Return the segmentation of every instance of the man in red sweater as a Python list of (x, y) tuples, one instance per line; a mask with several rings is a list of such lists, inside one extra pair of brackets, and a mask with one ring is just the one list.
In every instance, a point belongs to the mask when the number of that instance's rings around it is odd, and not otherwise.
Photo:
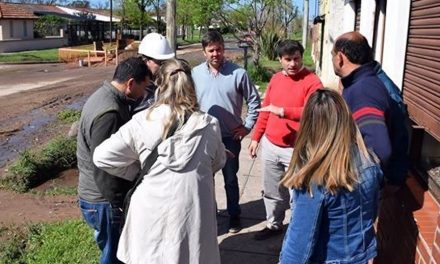
[(322, 83), (316, 75), (304, 67), (302, 62), (304, 49), (298, 41), (284, 40), (278, 45), (278, 54), (283, 70), (273, 76), (268, 86), (262, 107), (258, 110), (260, 114), (257, 120), (249, 147), (250, 154), (254, 159), (261, 139), (261, 156), (263, 168), (263, 178), (264, 200), (267, 223), (266, 227), (255, 234), (254, 239), (263, 240), (282, 233), (283, 222), (285, 215), (285, 210), (289, 208), (289, 190), (278, 184), (288, 167), (290, 162), (302, 112), (308, 98), (313, 92), (322, 87)]

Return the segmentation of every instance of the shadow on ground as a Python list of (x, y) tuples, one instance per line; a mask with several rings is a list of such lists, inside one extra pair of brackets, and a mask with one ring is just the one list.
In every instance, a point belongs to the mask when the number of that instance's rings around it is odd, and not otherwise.
[(284, 234), (262, 241), (256, 241), (253, 237), (257, 231), (264, 227), (263, 223), (265, 222), (265, 212), (263, 200), (259, 198), (259, 200), (250, 201), (241, 205), (242, 213), (241, 222), (243, 229), (242, 231), (236, 234), (227, 234), (228, 230), (229, 217), (226, 211), (222, 211), (217, 217), (218, 225), (218, 235), (224, 237), (219, 244), (222, 263), (233, 264), (265, 264), (278, 263), (279, 253), (281, 249)]

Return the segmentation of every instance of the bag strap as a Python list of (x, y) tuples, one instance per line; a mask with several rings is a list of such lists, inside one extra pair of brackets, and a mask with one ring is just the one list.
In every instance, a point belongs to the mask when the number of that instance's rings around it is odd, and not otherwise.
[[(143, 178), (149, 171), (153, 165), (156, 161), (158, 156), (158, 146), (162, 143), (160, 142), (159, 142), (144, 162), (143, 167), (135, 182), (134, 186), (132, 187), (133, 191), (137, 188), (138, 185), (142, 182)], [(167, 134), (166, 139), (174, 135), (178, 127), (178, 123), (174, 123), (172, 127), (170, 127), (170, 129)], [(185, 115), (183, 126), (186, 123), (190, 116), (191, 115)]]

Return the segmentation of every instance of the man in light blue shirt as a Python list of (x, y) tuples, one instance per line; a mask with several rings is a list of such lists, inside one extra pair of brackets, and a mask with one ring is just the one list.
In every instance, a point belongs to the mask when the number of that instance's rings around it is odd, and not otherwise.
[[(248, 76), (245, 70), (233, 63), (224, 59), (224, 40), (220, 33), (213, 31), (209, 31), (202, 37), (202, 48), (207, 61), (202, 63), (194, 68), (192, 74), (195, 83), (196, 91), (201, 110), (210, 114), (218, 119), (220, 123), (223, 142), (227, 150), (233, 153), (235, 157), (229, 157), (222, 171), (224, 177), (227, 202), (227, 209), (230, 217), (229, 224), (229, 232), (234, 233), (239, 232), (241, 228), (240, 217), (241, 210), (239, 204), (239, 189), (237, 177), (237, 173), (239, 168), (239, 155), (241, 148), (241, 141), (250, 131), (253, 127), (258, 116), (257, 108), (260, 108), (260, 98), (258, 93)], [(241, 117), (242, 113), (243, 101), (245, 101), (248, 107), (244, 123)]]

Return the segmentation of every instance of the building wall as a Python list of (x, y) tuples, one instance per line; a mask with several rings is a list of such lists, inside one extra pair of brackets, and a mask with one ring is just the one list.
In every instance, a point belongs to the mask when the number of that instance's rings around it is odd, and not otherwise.
[(22, 20), (18, 19), (14, 20), (6, 19), (1, 19), (0, 23), (3, 29), (2, 32), (2, 36), (0, 40), (6, 40), (29, 39), (33, 39), (33, 30), (34, 24), (33, 20)]
[(399, 88), (402, 89), (403, 81), (406, 48), (407, 44), (408, 27), (410, 11), (410, 0), (388, 0), (387, 2), (385, 28), (385, 32), (382, 62), (382, 67), (388, 75)]
[(405, 186), (395, 193), (383, 197), (380, 209), (378, 225), (378, 255), (375, 259), (374, 264), (392, 263), (407, 264), (433, 264), (440, 263), (440, 231), (439, 227), (440, 219), (440, 207), (438, 203), (428, 190), (417, 180), (415, 176), (410, 176), (407, 181)]
[(318, 73), (324, 86), (332, 88), (337, 88), (339, 80), (334, 73), (333, 69), (331, 52), (335, 40), (339, 35), (343, 33), (345, 29), (344, 25), (346, 21), (344, 17), (344, 13), (347, 12), (344, 5), (344, 1), (328, 1), (325, 6), (321, 9), (321, 15), (325, 14), (325, 22), (323, 43), (322, 58), (322, 67)]
[(362, 0), (361, 5), (361, 12), (360, 29), (360, 33), (364, 35), (367, 39), (371, 46), (373, 42), (374, 32), (375, 13), (376, 7), (376, 0)]
[(25, 40), (8, 40), (0, 41), (0, 52), (11, 52), (31, 50), (45, 49), (52, 48), (57, 48), (69, 45), (68, 44), (68, 39), (65, 37), (52, 37), (50, 38), (35, 39)]
[[(377, 232), (378, 236), (378, 255), (375, 260), (375, 264), (392, 263), (404, 263), (431, 264), (440, 263), (440, 206), (436, 197), (440, 194), (436, 194), (434, 189), (429, 189), (427, 184), (417, 175), (410, 175), (405, 186), (395, 193), (387, 193), (383, 196), (380, 208)], [(374, 33), (376, 3), (382, 4), (384, 0), (362, 0), (360, 32), (369, 40), (370, 45), (376, 43), (375, 51), (380, 53), (376, 58), (381, 62), (384, 70), (401, 90), (403, 82), (411, 0), (386, 0), (386, 12), (378, 16), (383, 21), (378, 24), (378, 32)], [(324, 84), (331, 87), (336, 87), (339, 79), (334, 75), (330, 51), (336, 38), (342, 33), (353, 30), (355, 21), (353, 1), (328, 0), (320, 11), (320, 15), (325, 14), (324, 44), (322, 54), (322, 68), (318, 72)], [(425, 137), (422, 146), (421, 157), (423, 163), (431, 163), (431, 159), (440, 159), (440, 143), (431, 137)]]

